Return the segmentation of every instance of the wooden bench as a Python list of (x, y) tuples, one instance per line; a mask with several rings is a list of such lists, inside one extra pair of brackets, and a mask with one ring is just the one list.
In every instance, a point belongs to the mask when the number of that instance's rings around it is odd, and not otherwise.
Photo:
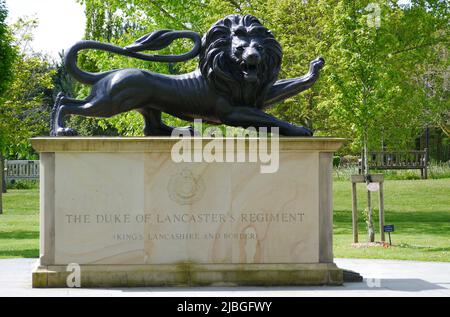
[[(370, 152), (368, 159), (369, 168), (376, 170), (389, 170), (412, 169), (420, 169), (422, 179), (427, 179), (427, 173), (428, 157), (427, 148), (422, 151), (389, 151)], [(365, 160), (363, 156), (359, 161), (359, 174), (364, 174), (364, 171), (362, 162)]]
[(6, 181), (17, 180), (39, 180), (39, 160), (5, 160), (6, 170)]

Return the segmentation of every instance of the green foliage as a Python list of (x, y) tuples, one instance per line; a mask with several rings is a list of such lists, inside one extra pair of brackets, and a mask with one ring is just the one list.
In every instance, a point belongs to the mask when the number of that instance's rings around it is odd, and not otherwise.
[(12, 180), (8, 182), (7, 183), (7, 189), (35, 189), (39, 188), (39, 181), (33, 180)]
[(12, 26), (15, 36), (15, 42), (18, 53), (17, 57), (12, 67), (12, 81), (8, 89), (5, 93), (2, 107), (0, 109), (1, 125), (0, 130), (3, 136), (3, 155), (9, 159), (31, 159), (37, 157), (31, 147), (28, 139), (35, 136), (44, 135), (48, 135), (49, 131), (49, 126), (50, 110), (52, 102), (53, 76), (55, 72), (54, 68), (49, 61), (47, 57), (40, 54), (29, 51), (29, 43), (32, 39), (32, 31), (37, 25), (37, 21), (33, 19), (20, 19)]
[(8, 12), (4, 0), (0, 0), (0, 97), (3, 95), (7, 88), (11, 78), (12, 73), (11, 68), (13, 62), (16, 55), (16, 51), (12, 46), (12, 36), (10, 30), (6, 24), (5, 21)]
[[(17, 50), (12, 46), (12, 36), (11, 31), (6, 24), (5, 21), (8, 12), (4, 0), (0, 0), (0, 110), (3, 105), (4, 99), (4, 95), (11, 81), (12, 77), (12, 66), (17, 54)], [(6, 132), (5, 123), (3, 119), (0, 122), (0, 158), (1, 156), (1, 149), (5, 146)]]
[(339, 167), (341, 160), (342, 159), (338, 156), (333, 156), (333, 167)]
[(383, 138), (388, 145), (400, 148), (403, 140), (410, 140), (418, 133), (417, 129), (422, 128), (427, 120), (424, 109), (424, 100), (426, 96), (423, 89), (424, 83), (418, 79), (423, 73), (429, 62), (429, 57), (435, 55), (433, 44), (443, 43), (439, 35), (441, 25), (432, 12), (427, 12), (426, 8), (413, 1), (413, 9), (404, 9), (384, 1), (376, 1), (381, 9), (380, 27), (368, 27), (367, 16), (359, 13), (370, 1), (341, 1), (334, 9), (334, 18), (329, 30), (332, 40), (328, 53), (332, 56), (329, 60), (333, 71), (329, 72), (329, 91), (334, 92), (336, 103), (332, 108), (332, 116), (346, 125), (352, 128), (354, 137), (361, 142), (366, 137), (371, 148), (380, 148)]

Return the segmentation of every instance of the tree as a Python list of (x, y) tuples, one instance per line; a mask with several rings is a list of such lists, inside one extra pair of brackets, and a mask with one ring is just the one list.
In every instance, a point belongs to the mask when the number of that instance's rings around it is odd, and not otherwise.
[(47, 57), (39, 53), (31, 51), (29, 43), (32, 39), (32, 31), (37, 25), (36, 19), (25, 19), (21, 18), (11, 27), (16, 36), (14, 41), (18, 51), (16, 60), (12, 66), (12, 75), (13, 79), (8, 90), (5, 92), (3, 105), (0, 109), (1, 127), (4, 145), (2, 151), (5, 156), (9, 158), (20, 159), (29, 159), (35, 156), (28, 139), (35, 136), (42, 135), (48, 135), (49, 131), (49, 121), (52, 102), (53, 76), (55, 72), (54, 68), (49, 61)]
[(16, 55), (16, 51), (12, 46), (12, 36), (10, 30), (6, 24), (5, 21), (8, 12), (7, 11), (5, 3), (5, 0), (0, 0), (0, 96), (2, 96), (8, 87), (11, 80), (12, 73), (11, 68), (13, 62)]
[[(5, 22), (8, 12), (4, 0), (0, 0), (0, 108), (3, 106), (4, 94), (10, 84), (12, 76), (12, 65), (16, 56), (16, 50), (12, 46), (12, 36), (10, 30)], [(6, 191), (6, 184), (3, 184), (4, 177), (3, 176), (3, 161), (2, 150), (4, 146), (6, 135), (6, 131), (3, 126), (3, 118), (0, 117), (0, 188), (0, 213), (2, 213), (2, 198), (1, 200), (2, 193)]]
[[(408, 139), (417, 134), (423, 123), (424, 104), (422, 102), (425, 96), (420, 81), (415, 80), (424, 72), (423, 68), (435, 53), (434, 47), (446, 41), (439, 35), (444, 22), (440, 16), (442, 12), (430, 10), (429, 2), (413, 1), (410, 8), (400, 7), (396, 2), (374, 1), (369, 6), (369, 1), (342, 1), (335, 5), (332, 19), (324, 31), (331, 40), (328, 52), (330, 63), (333, 70), (328, 79), (328, 95), (333, 102), (331, 114), (338, 120), (352, 128), (354, 138), (361, 143), (364, 150), (365, 175), (369, 174), (367, 162), (369, 149), (386, 145), (378, 144), (379, 140), (389, 140), (392, 146), (397, 140)], [(368, 222), (369, 240), (373, 243), (374, 237), (370, 192), (368, 192)], [(378, 25), (369, 23), (375, 9), (377, 13)], [(446, 7), (439, 7), (435, 10), (446, 10)], [(372, 10), (371, 13), (363, 12)]]

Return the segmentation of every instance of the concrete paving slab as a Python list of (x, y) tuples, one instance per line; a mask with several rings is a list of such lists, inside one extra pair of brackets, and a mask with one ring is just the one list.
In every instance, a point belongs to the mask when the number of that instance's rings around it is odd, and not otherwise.
[(31, 288), (31, 270), (38, 259), (6, 259), (0, 261), (0, 296), (4, 297), (13, 296), (53, 296), (57, 297), (72, 296), (90, 297), (95, 296), (115, 297), (120, 296), (133, 296), (140, 297), (144, 296), (165, 297), (172, 296), (185, 297), (302, 297), (321, 296), (325, 297), (332, 296), (380, 296), (384, 297), (403, 296), (439, 296), (450, 297), (450, 263), (444, 262), (424, 262), (369, 259), (335, 259), (336, 264), (342, 268), (358, 272), (364, 277), (364, 281), (359, 283), (346, 283), (342, 286), (304, 287), (207, 287), (185, 288), (121, 288), (99, 289), (35, 289)]

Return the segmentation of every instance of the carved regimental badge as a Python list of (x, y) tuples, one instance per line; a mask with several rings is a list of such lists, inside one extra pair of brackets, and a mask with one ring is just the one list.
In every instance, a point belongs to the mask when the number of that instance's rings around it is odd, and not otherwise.
[(169, 194), (170, 199), (181, 205), (188, 205), (193, 203), (201, 199), (205, 190), (205, 186), (203, 180), (200, 176), (195, 176), (191, 170), (185, 169), (180, 172), (171, 176), (169, 180), (167, 189)]

